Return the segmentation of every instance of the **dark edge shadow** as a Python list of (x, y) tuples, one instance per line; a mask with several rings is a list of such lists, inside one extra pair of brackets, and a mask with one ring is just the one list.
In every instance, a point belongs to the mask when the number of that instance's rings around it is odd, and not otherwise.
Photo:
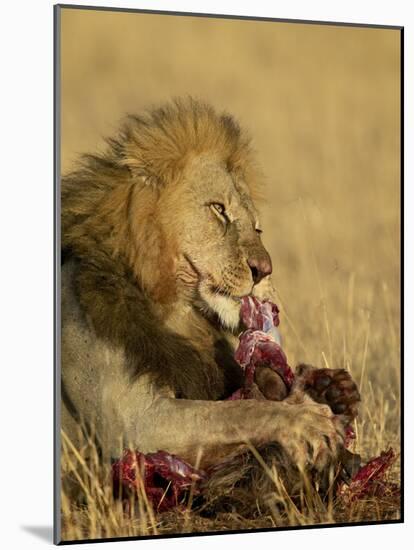
[(404, 267), (405, 263), (404, 246), (404, 180), (404, 161), (405, 153), (404, 130), (404, 85), (405, 81), (404, 66), (404, 28), (401, 28), (400, 35), (400, 216), (401, 214), (400, 223), (400, 296), (401, 301), (400, 336), (400, 344), (401, 348), (400, 355), (400, 371), (401, 375), (400, 388), (400, 451), (400, 477), (401, 493), (400, 512), (401, 522), (404, 523), (404, 508), (405, 496), (404, 473), (405, 464), (404, 459), (404, 406), (405, 398), (404, 393), (405, 389), (404, 382), (405, 357), (404, 334)]
[(53, 263), (54, 277), (53, 296), (54, 318), (54, 363), (53, 367), (54, 389), (53, 435), (54, 441), (54, 454), (53, 461), (54, 465), (53, 480), (54, 493), (53, 498), (53, 543), (58, 545), (61, 541), (61, 509), (60, 486), (61, 481), (60, 462), (60, 442), (61, 376), (60, 353), (60, 237), (60, 163), (61, 126), (60, 122), (61, 106), (60, 72), (61, 66), (60, 53), (61, 49), (61, 10), (60, 6), (55, 5), (53, 11), (53, 90), (54, 94), (53, 103), (53, 171), (54, 235), (53, 241), (54, 245)]
[[(226, 15), (137, 9), (127, 8), (56, 4), (54, 10), (54, 126), (53, 130), (54, 144), (54, 296), (54, 469), (54, 508), (53, 541), (55, 545), (61, 545), (158, 539), (183, 538), (202, 536), (233, 534), (251, 534), (263, 532), (289, 531), (294, 530), (398, 524), (404, 523), (404, 503), (405, 499), (404, 482), (404, 316), (404, 26), (302, 20), (271, 18), (248, 16)], [(400, 31), (400, 207), (400, 240), (400, 284), (401, 306), (400, 329), (401, 351), (400, 372), (401, 376), (400, 393), (400, 414), (401, 440), (400, 449), (401, 471), (401, 495), (400, 518), (394, 520), (372, 521), (349, 523), (321, 524), (302, 526), (287, 526), (275, 528), (260, 528), (256, 529), (166, 534), (159, 535), (118, 537), (61, 541), (60, 488), (60, 420), (61, 376), (60, 353), (60, 162), (60, 146), (61, 134), (60, 119), (61, 107), (60, 80), (61, 12), (62, 8), (104, 11), (197, 17), (304, 24), (370, 28), (396, 30)]]
[(401, 30), (402, 26), (395, 25), (356, 23), (329, 21), (292, 19), (288, 18), (276, 18), (260, 16), (254, 16), (231, 14), (223, 14), (175, 11), (145, 9), (102, 6), (98, 6), (67, 4), (57, 4), (62, 8), (69, 9), (105, 11), (159, 15), (182, 16), (205, 18), (230, 19), (233, 20), (249, 20), (265, 22), (274, 22), (299, 24), (322, 25), (348, 27), (358, 27), (397, 30)]
[(45, 542), (49, 543), (49, 544), (53, 542), (53, 527), (49, 525), (50, 526), (45, 526), (37, 525), (35, 526), (25, 525), (20, 527), (21, 529), (33, 536)]

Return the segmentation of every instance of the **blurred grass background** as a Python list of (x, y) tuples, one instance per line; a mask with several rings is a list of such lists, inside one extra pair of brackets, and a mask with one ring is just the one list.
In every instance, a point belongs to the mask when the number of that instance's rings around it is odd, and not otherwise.
[(70, 170), (79, 153), (103, 149), (103, 138), (116, 132), (123, 115), (166, 101), (172, 97), (189, 94), (212, 103), (217, 109), (230, 111), (250, 133), (267, 180), (266, 199), (262, 209), (264, 240), (273, 258), (274, 278), (282, 309), (281, 330), (284, 337), (284, 346), (291, 364), (303, 361), (324, 366), (348, 368), (362, 388), (362, 405), (357, 427), (357, 448), (365, 456), (374, 456), (390, 444), (399, 448), (400, 310), (400, 32), (395, 30), (218, 19), (63, 9), (61, 13), (62, 171)]

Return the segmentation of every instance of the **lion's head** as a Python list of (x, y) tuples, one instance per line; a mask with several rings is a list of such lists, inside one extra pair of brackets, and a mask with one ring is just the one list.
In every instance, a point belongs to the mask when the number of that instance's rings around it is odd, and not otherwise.
[[(248, 138), (230, 116), (217, 114), (210, 106), (188, 99), (175, 102), (165, 107), (151, 111), (143, 117), (130, 116), (118, 140), (109, 140), (110, 148), (106, 156), (86, 156), (88, 174), (84, 169), (65, 179), (62, 191), (63, 211), (62, 218), (64, 243), (73, 248), (73, 236), (95, 233), (93, 243), (100, 242), (110, 249), (112, 254), (120, 254), (127, 259), (142, 286), (157, 302), (166, 303), (179, 297), (190, 302), (206, 315), (216, 315), (226, 327), (233, 328), (238, 324), (240, 297), (251, 293), (259, 282), (269, 276), (272, 269), (270, 257), (261, 241), (261, 228), (253, 199), (259, 184), (260, 175), (255, 165)], [(89, 181), (88, 186), (79, 182), (81, 173)], [(88, 199), (80, 202), (73, 199), (75, 195)]]
[(192, 297), (200, 309), (208, 314), (216, 314), (225, 326), (233, 327), (238, 324), (240, 303), (240, 298), (251, 293), (254, 286), (271, 273), (272, 268), (270, 258), (261, 241), (259, 220), (243, 175), (230, 172), (225, 164), (215, 155), (206, 153), (190, 160), (183, 173), (179, 185), (167, 192), (163, 202), (167, 207), (165, 233), (171, 227), (176, 250), (176, 275), (179, 287), (186, 291), (191, 290)]

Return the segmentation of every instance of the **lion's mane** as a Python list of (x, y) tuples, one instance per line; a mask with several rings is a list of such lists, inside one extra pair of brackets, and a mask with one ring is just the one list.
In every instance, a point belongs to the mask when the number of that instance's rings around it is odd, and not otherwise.
[[(174, 284), (170, 249), (157, 220), (157, 207), (164, 188), (177, 183), (186, 164), (193, 156), (210, 152), (232, 172), (241, 174), (253, 194), (257, 194), (260, 175), (253, 160), (249, 139), (230, 115), (216, 113), (209, 105), (187, 98), (149, 111), (142, 116), (129, 115), (117, 138), (107, 139), (107, 150), (101, 154), (87, 154), (82, 157), (77, 168), (61, 180), (61, 221), (62, 259), (72, 257), (78, 266), (74, 283), (80, 304), (99, 337), (124, 349), (134, 377), (149, 371), (160, 383), (174, 389), (177, 395), (188, 398), (218, 399), (240, 384), (240, 373), (231, 360), (226, 368), (211, 368), (211, 358), (206, 358), (183, 338), (162, 327), (153, 306), (174, 300)], [(219, 354), (230, 355), (224, 342)]]

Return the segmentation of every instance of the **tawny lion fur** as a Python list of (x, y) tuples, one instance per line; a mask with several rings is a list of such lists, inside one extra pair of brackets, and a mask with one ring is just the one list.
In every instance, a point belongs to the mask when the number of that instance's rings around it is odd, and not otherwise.
[[(62, 248), (64, 257), (71, 255), (81, 262), (82, 268), (77, 278), (79, 299), (93, 319), (97, 334), (117, 343), (129, 344), (130, 327), (122, 325), (127, 320), (120, 312), (129, 298), (137, 303), (136, 322), (141, 325), (150, 324), (147, 311), (150, 305), (141, 291), (149, 294), (156, 302), (167, 303), (174, 300), (175, 294), (172, 256), (175, 252), (175, 241), (161, 229), (158, 220), (162, 206), (161, 197), (164, 187), (175, 185), (185, 165), (195, 156), (210, 153), (231, 172), (240, 175), (247, 184), (251, 194), (257, 196), (260, 192), (260, 173), (254, 162), (249, 139), (232, 117), (218, 114), (209, 106), (188, 98), (151, 111), (143, 116), (129, 116), (118, 138), (108, 140), (109, 148), (103, 155), (84, 155), (78, 169), (62, 179)], [(145, 347), (153, 364), (152, 371), (168, 386), (172, 385), (179, 395), (189, 398), (222, 398), (225, 391), (223, 374), (212, 367), (208, 374), (200, 366), (200, 360), (184, 341), (180, 347), (164, 334), (153, 323), (147, 329), (157, 348), (162, 341), (165, 347), (165, 361), (156, 368), (154, 349), (148, 341)], [(227, 393), (237, 387), (242, 375), (227, 353), (231, 377)], [(105, 315), (105, 309), (102, 305), (102, 295), (112, 291), (110, 316)], [(136, 361), (132, 368), (135, 374), (145, 370), (146, 361)], [(196, 368), (187, 373), (184, 364), (195, 364)], [(177, 361), (181, 365), (178, 374), (176, 366)], [(228, 347), (223, 341), (218, 348)], [(179, 210), (174, 215), (181, 217)]]
[[(129, 116), (117, 139), (109, 139), (107, 151), (99, 155), (84, 155), (77, 169), (62, 179), (62, 425), (71, 439), (75, 436), (76, 426), (92, 427), (105, 456), (117, 458), (126, 444), (146, 452), (161, 449), (178, 454), (194, 464), (200, 457), (203, 465), (215, 464), (227, 456), (246, 450), (246, 440), (255, 445), (277, 444), (283, 448), (295, 464), (309, 463), (321, 466), (331, 456), (342, 436), (329, 407), (303, 399), (287, 404), (268, 401), (222, 401), (242, 385), (243, 375), (233, 356), (238, 327), (240, 298), (248, 293), (271, 299), (270, 258), (262, 243), (260, 223), (253, 199), (260, 191), (261, 174), (256, 165), (248, 136), (228, 114), (218, 114), (209, 106), (191, 99), (178, 100), (141, 116)], [(260, 276), (252, 271), (251, 264), (267, 267)]]

